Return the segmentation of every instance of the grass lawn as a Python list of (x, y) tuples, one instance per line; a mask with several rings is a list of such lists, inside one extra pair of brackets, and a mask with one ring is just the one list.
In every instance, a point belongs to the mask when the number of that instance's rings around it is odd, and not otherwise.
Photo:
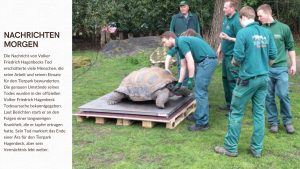
[(299, 56), (300, 56), (300, 41), (296, 43), (296, 49), (295, 47), (296, 55)]
[[(300, 162), (300, 74), (290, 78), (290, 92), (291, 104), (296, 132), (294, 135), (288, 135), (281, 125), (279, 133), (275, 134), (271, 134), (266, 126), (263, 157), (259, 159), (254, 158), (247, 152), (253, 127), (251, 115), (251, 107), (249, 103), (244, 119), (239, 144), (239, 156), (235, 158), (219, 155), (213, 152), (213, 148), (218, 145), (222, 145), (227, 127), (227, 119), (223, 112), (218, 110), (218, 105), (224, 102), (224, 97), (221, 79), (221, 68), (219, 65), (209, 88), (210, 114), (210, 129), (204, 132), (190, 132), (185, 129), (193, 123), (185, 120), (173, 130), (167, 129), (163, 124), (155, 126), (151, 129), (142, 128), (140, 124), (135, 123), (130, 126), (116, 126), (114, 120), (104, 125), (95, 125), (94, 120), (89, 120), (77, 124), (75, 116), (73, 119), (73, 168), (79, 169), (118, 168), (122, 169), (127, 168), (131, 169), (136, 168), (146, 169), (157, 168), (183, 169), (216, 168), (226, 168), (230, 169), (235, 168), (284, 168), (288, 169), (293, 168), (299, 168)], [(73, 52), (73, 57), (86, 57), (92, 60), (91, 66), (77, 69), (73, 71), (73, 112), (77, 112), (79, 106), (110, 92), (117, 87), (122, 79), (131, 72), (142, 67), (149, 66), (149, 53), (140, 54), (132, 57), (106, 58), (91, 51), (83, 51), (79, 52)]]

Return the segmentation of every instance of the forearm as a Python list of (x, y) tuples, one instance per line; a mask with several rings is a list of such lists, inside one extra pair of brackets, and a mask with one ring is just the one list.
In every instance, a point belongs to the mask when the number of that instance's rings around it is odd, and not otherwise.
[(220, 43), (217, 49), (218, 54), (220, 51), (221, 53), (221, 43)]
[(170, 66), (170, 64), (172, 57), (169, 55), (167, 55), (165, 61), (165, 69), (168, 70)]
[(289, 51), (288, 54), (290, 59), (290, 63), (289, 72), (291, 75), (295, 75), (296, 71), (296, 55), (295, 51)]
[(290, 61), (290, 66), (296, 66), (296, 55), (295, 51), (289, 51), (288, 53)]
[(236, 38), (235, 37), (231, 37), (226, 34), (227, 33), (221, 32), (219, 37), (223, 40), (225, 40), (235, 42), (236, 40)]
[(228, 37), (227, 40), (230, 41), (235, 42), (236, 40), (236, 38), (230, 37)]
[(194, 77), (195, 67), (194, 61), (188, 61), (188, 74), (189, 78), (190, 78)]
[(186, 59), (188, 71), (189, 78), (194, 77), (195, 67), (194, 60), (192, 55), (191, 52), (188, 52), (185, 57)]
[(181, 62), (180, 75), (178, 81), (178, 82), (182, 83), (184, 81), (186, 73), (186, 64), (187, 66), (186, 61), (185, 59), (181, 59), (181, 60), (180, 64)]

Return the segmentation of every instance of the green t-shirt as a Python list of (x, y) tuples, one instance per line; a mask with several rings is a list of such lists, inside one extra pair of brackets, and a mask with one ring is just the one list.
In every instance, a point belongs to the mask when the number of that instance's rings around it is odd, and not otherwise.
[[(238, 12), (234, 12), (236, 13), (232, 16), (230, 17), (225, 16), (223, 17), (222, 32), (226, 33), (229, 36), (235, 38), (239, 30), (242, 28), (239, 21), (239, 16)], [(229, 56), (231, 57), (233, 53), (234, 43), (236, 42), (225, 40), (225, 39), (221, 41), (221, 49), (224, 56)]]
[(207, 57), (214, 58), (216, 57), (216, 53), (212, 47), (205, 41), (201, 38), (189, 36), (187, 37), (180, 37), (176, 38), (175, 45), (181, 59), (184, 59), (186, 54), (189, 52), (191, 52), (192, 56), (193, 56), (194, 62), (198, 63), (200, 62)]
[(287, 51), (294, 51), (294, 42), (292, 34), (290, 29), (288, 25), (285, 24), (275, 20), (272, 23), (263, 25), (263, 27), (264, 27), (271, 31), (273, 34), (277, 48), (278, 54), (277, 52), (277, 57), (272, 67), (283, 67), (288, 66), (287, 61)]
[(171, 55), (169, 56), (174, 57), (177, 51), (175, 47), (173, 47), (167, 51), (167, 55)]
[[(173, 47), (167, 51), (167, 55), (168, 55), (172, 57), (174, 57), (177, 51), (178, 50), (174, 47)], [(197, 36), (193, 36), (201, 39), (204, 39), (199, 35), (195, 35)]]
[(238, 62), (240, 66), (239, 73), (239, 78), (244, 80), (255, 76), (260, 75), (268, 74), (269, 68), (269, 60), (274, 60), (276, 57), (277, 51), (273, 36), (271, 32), (263, 27), (259, 26), (257, 22), (253, 22), (248, 25), (244, 28), (239, 31), (236, 38), (233, 55), (234, 59)]

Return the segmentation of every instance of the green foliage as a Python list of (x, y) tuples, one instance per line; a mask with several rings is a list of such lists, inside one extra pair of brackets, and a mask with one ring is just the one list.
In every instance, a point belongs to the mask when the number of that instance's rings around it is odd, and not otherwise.
[(243, 2), (243, 6), (249, 5), (247, 6), (253, 6), (257, 5), (257, 4), (259, 0), (244, 0)]
[(85, 34), (93, 34), (99, 26), (103, 25), (105, 21), (106, 20), (105, 15), (101, 15), (100, 12), (101, 11), (106, 7), (102, 5), (101, 1), (87, 0), (74, 0), (72, 1), (73, 5), (72, 19), (73, 21), (73, 32), (82, 32)]
[[(179, 12), (179, 8), (178, 7), (179, 1), (168, 0), (164, 1), (156, 0), (113, 0), (109, 1), (103, 0), (73, 0), (73, 32), (77, 32), (79, 31), (91, 35), (97, 30), (105, 25), (110, 22), (116, 22), (119, 30), (125, 32), (130, 32), (134, 33), (143, 32), (160, 32), (168, 30), (172, 14), (173, 15)], [(211, 14), (213, 10), (213, 1), (194, 0), (190, 0), (190, 7), (191, 12), (196, 13), (199, 17), (201, 21), (203, 27), (208, 27), (212, 16)]]
[(272, 12), (274, 17), (279, 20), (285, 23), (290, 26), (291, 30), (296, 33), (300, 33), (300, 10), (299, 5), (300, 7), (300, 1), (298, 0), (291, 0), (287, 1), (277, 0), (244, 0), (242, 1), (244, 6), (247, 5), (252, 6), (256, 10), (259, 5), (267, 3), (268, 4), (272, 7)]
[[(109, 0), (111, 1), (103, 0), (73, 0), (73, 16), (73, 33), (82, 32), (85, 36), (92, 37), (103, 27), (110, 22), (116, 22), (119, 30), (123, 32), (139, 33), (158, 32), (160, 33), (169, 29), (170, 20), (172, 15), (176, 14), (179, 10), (178, 5), (180, 0), (164, 0), (166, 1), (158, 0)], [(268, 3), (272, 6), (274, 17), (289, 25), (294, 32), (300, 32), (300, 7), (299, 9), (300, 1), (298, 0), (283, 1), (277, 0), (242, 0), (243, 5), (249, 5), (256, 9), (260, 5), (264, 3)], [(213, 14), (214, 1), (196, 0), (189, 0), (190, 7), (190, 11), (198, 15), (204, 32), (209, 30)]]
[[(296, 45), (295, 51), (297, 56), (300, 56), (300, 42), (298, 42), (294, 45)], [(296, 68), (299, 69), (300, 69), (300, 68)], [(299, 57), (299, 59), (300, 59), (300, 58)]]

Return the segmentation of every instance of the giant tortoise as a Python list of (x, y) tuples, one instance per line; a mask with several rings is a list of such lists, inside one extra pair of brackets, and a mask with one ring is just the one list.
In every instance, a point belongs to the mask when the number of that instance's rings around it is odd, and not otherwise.
[(165, 70), (161, 68), (157, 67), (152, 67), (148, 68), (146, 67), (139, 70), (135, 71), (131, 73), (123, 79), (119, 87), (112, 92), (107, 99), (107, 104), (115, 104), (121, 102), (122, 98), (127, 98), (133, 101), (142, 101), (155, 100), (156, 106), (160, 108), (164, 108), (166, 103), (170, 97), (176, 95), (187, 96), (192, 92), (183, 86), (179, 90), (171, 91), (176, 83), (176, 78), (172, 74)]

